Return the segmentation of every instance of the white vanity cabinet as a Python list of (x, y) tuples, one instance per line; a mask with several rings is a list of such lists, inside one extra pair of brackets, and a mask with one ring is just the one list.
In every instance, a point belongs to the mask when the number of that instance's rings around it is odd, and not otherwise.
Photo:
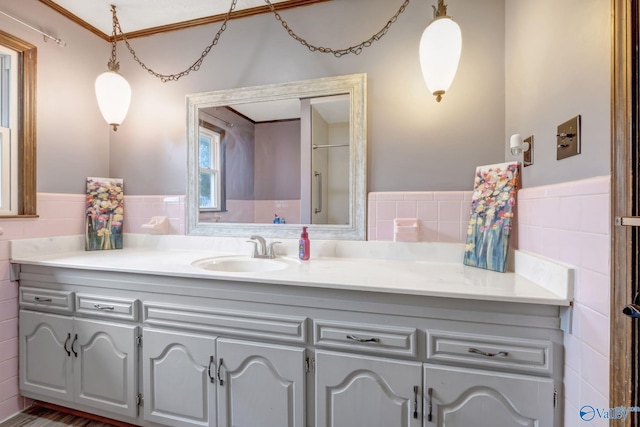
[(562, 420), (563, 337), (558, 306), (422, 296), (263, 283), (51, 267), (26, 264), (20, 270), (20, 384), (22, 395), (146, 427), (402, 427), (528, 425), (542, 427), (559, 427)]
[(305, 349), (288, 346), (222, 338), (200, 334), (144, 328), (143, 338), (144, 419), (160, 424), (175, 427), (198, 426), (262, 426), (305, 427)]
[(509, 373), (503, 373), (467, 368), (426, 365), (424, 369), (425, 413), (425, 427), (490, 426), (554, 426), (554, 384), (552, 379)]
[(143, 302), (144, 332), (143, 344), (145, 403), (145, 420), (172, 426), (259, 426), (306, 427), (306, 368), (308, 364), (305, 345), (307, 334), (307, 317), (269, 313), (268, 306), (262, 307), (265, 311), (229, 310), (224, 301), (211, 300), (212, 306), (205, 306), (201, 301), (196, 305), (177, 304), (151, 300)]
[(220, 338), (217, 343), (219, 369), (218, 382), (218, 427), (249, 426), (306, 427), (305, 398), (305, 349), (297, 347)]
[[(555, 384), (552, 375), (558, 359), (553, 357), (556, 350), (553, 342), (541, 339), (508, 338), (494, 335), (438, 330), (430, 330), (427, 334), (427, 357), (429, 361), (424, 367), (425, 427), (437, 426), (441, 427), (465, 425), (537, 426), (554, 425), (554, 417), (557, 413), (558, 395), (562, 387)], [(445, 366), (436, 363), (453, 364)]]
[(160, 424), (178, 427), (203, 426), (215, 426), (216, 371), (215, 336), (210, 336), (188, 332), (179, 332), (149, 328), (143, 328), (142, 370), (144, 397), (144, 419)]
[[(88, 319), (51, 313), (46, 311), (73, 312), (71, 293), (63, 292), (59, 293), (31, 288), (22, 288), (20, 296), (22, 308), (19, 315), (20, 388), (23, 392), (30, 392), (67, 402), (72, 402), (91, 408), (132, 417), (137, 416), (137, 371), (138, 355), (137, 350), (138, 326), (134, 324), (122, 324), (100, 319)], [(102, 299), (103, 308), (96, 308), (99, 317), (109, 317), (103, 310), (119, 316), (109, 299)], [(68, 304), (64, 306), (56, 305), (57, 302), (66, 300)]]
[(70, 317), (50, 314), (32, 312), (21, 310), (19, 314), (19, 321), (20, 389), (24, 392), (32, 392), (59, 399), (73, 401), (73, 371), (71, 353), (69, 346), (72, 341), (73, 321)]
[(379, 426), (416, 427), (422, 426), (422, 363), (414, 361), (404, 361), (363, 355), (333, 352), (318, 350), (316, 354), (316, 426), (335, 426), (364, 427)]

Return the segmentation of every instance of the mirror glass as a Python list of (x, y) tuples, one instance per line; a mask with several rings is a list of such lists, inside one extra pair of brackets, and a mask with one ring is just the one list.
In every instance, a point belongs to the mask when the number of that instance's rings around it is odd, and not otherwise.
[(188, 165), (187, 194), (187, 233), (193, 235), (248, 236), (252, 234), (277, 237), (296, 237), (300, 235), (301, 225), (308, 225), (313, 238), (364, 240), (366, 227), (366, 75), (359, 74), (202, 93), (187, 96)]

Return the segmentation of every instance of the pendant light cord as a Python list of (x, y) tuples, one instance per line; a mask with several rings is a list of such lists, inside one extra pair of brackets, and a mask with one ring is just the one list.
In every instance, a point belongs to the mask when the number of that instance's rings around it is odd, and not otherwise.
[[(205, 58), (213, 48), (217, 45), (221, 35), (226, 29), (232, 13), (236, 9), (237, 0), (232, 0), (230, 7), (220, 28), (214, 37), (210, 45), (205, 48), (198, 59), (188, 68), (183, 71), (176, 74), (162, 74), (155, 71), (141, 61), (127, 39), (120, 25), (116, 12), (115, 6), (112, 5), (113, 18), (112, 57), (110, 64), (111, 68), (112, 61), (116, 67), (115, 56), (117, 37), (123, 40), (134, 59), (140, 66), (150, 74), (158, 78), (163, 82), (176, 81), (182, 77), (187, 75), (192, 71), (198, 71)], [(270, 0), (265, 0), (270, 9), (289, 35), (313, 52), (330, 53), (339, 58), (348, 54), (360, 54), (364, 48), (370, 47), (373, 43), (380, 40), (397, 20), (399, 15), (403, 13), (411, 0), (405, 0), (397, 11), (388, 21), (384, 27), (367, 40), (351, 47), (340, 49), (336, 49), (318, 46), (314, 45), (307, 41), (292, 30), (288, 23), (282, 18)]]
[(111, 4), (112, 17), (113, 27), (112, 31), (111, 44), (111, 57), (108, 63), (108, 69), (111, 71), (118, 72), (120, 67), (117, 61), (116, 51), (117, 47), (116, 30), (118, 21), (116, 13), (116, 6)]

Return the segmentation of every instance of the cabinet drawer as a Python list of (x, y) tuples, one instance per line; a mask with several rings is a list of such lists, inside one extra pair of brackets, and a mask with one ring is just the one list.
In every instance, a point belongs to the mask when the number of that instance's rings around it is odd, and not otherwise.
[(137, 300), (133, 299), (127, 299), (80, 293), (76, 295), (76, 313), (83, 314), (94, 317), (103, 317), (124, 320), (137, 321), (139, 312)]
[(46, 289), (25, 287), (19, 287), (19, 304), (21, 308), (31, 309), (41, 311), (45, 311), (67, 313), (73, 312), (74, 308), (74, 303), (73, 292), (67, 291), (50, 290)]
[(159, 303), (143, 303), (143, 310), (144, 322), (149, 325), (183, 329), (188, 330), (210, 332), (232, 336), (249, 337), (299, 343), (306, 343), (307, 337), (306, 317), (288, 316), (264, 313), (225, 310), (191, 306), (182, 306)]
[(321, 320), (314, 320), (314, 344), (319, 347), (338, 349), (350, 349), (371, 354), (404, 356), (413, 358), (417, 357), (417, 347), (416, 342), (417, 330), (413, 328), (393, 327), (378, 325), (342, 322), (336, 322)]
[(486, 367), (503, 370), (540, 374), (551, 374), (554, 348), (551, 341), (523, 339), (473, 334), (465, 334), (442, 331), (427, 331), (427, 359), (431, 361), (448, 362), (472, 366)]

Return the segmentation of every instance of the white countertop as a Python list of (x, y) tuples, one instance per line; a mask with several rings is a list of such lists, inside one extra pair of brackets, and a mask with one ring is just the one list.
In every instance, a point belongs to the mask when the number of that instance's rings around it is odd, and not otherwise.
[[(573, 267), (522, 251), (514, 251), (511, 255), (512, 272), (500, 273), (462, 265), (463, 244), (424, 243), (311, 241), (311, 259), (307, 261), (294, 261), (287, 269), (264, 272), (223, 272), (206, 270), (192, 265), (195, 261), (210, 257), (229, 255), (249, 255), (251, 247), (244, 238), (216, 238), (210, 237), (125, 235), (125, 249), (87, 252), (83, 248), (84, 236), (71, 236), (11, 241), (11, 262), (17, 264), (169, 276), (310, 287), (480, 300), (567, 306), (573, 299)], [(296, 259), (297, 240), (284, 240), (277, 247), (277, 255)]]

